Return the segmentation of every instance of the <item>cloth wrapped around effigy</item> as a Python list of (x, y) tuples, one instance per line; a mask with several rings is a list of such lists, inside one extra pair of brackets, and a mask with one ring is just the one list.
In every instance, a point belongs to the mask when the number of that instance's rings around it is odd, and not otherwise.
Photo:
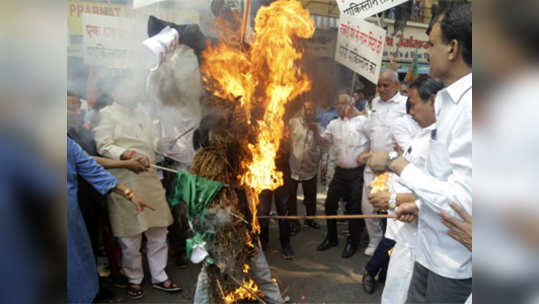
[(178, 181), (171, 204), (186, 203), (189, 220), (194, 236), (187, 240), (187, 254), (193, 263), (204, 263), (197, 281), (194, 303), (233, 303), (242, 300), (257, 300), (258, 297), (268, 303), (283, 303), (277, 283), (272, 280), (267, 262), (258, 242), (258, 236), (253, 234), (250, 220), (252, 215), (248, 202), (250, 194), (248, 189), (241, 188), (237, 179), (238, 173), (233, 169), (241, 166), (230, 164), (231, 160), (239, 159), (239, 145), (222, 124), (223, 118), (209, 117), (220, 120), (211, 129), (199, 128), (198, 135), (199, 140), (204, 142), (194, 159), (190, 174), (178, 172)]

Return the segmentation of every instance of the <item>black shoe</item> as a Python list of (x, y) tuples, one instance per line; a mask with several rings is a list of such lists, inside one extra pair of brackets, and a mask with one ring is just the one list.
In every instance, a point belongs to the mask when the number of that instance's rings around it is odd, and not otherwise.
[(283, 258), (287, 260), (292, 260), (295, 256), (294, 252), (290, 244), (291, 243), (286, 243), (282, 244), (282, 250)]
[(354, 255), (357, 250), (357, 245), (355, 245), (349, 242), (347, 242), (343, 250), (342, 254), (342, 258), (348, 258)]
[(338, 241), (330, 241), (330, 240), (326, 238), (317, 248), (318, 251), (324, 251), (332, 247), (334, 247), (338, 246)]
[(305, 223), (308, 227), (309, 226), (314, 229), (320, 229), (320, 225), (313, 220), (311, 219), (307, 219), (306, 221), (305, 219)]
[(121, 274), (116, 274), (111, 276), (113, 286), (119, 288), (127, 288), (129, 284), (127, 277)]
[(99, 291), (96, 295), (94, 299), (94, 301), (100, 301), (111, 300), (113, 299), (115, 295), (113, 291), (107, 288), (105, 288), (102, 286), (101, 285)]
[(363, 275), (362, 284), (363, 288), (366, 293), (371, 294), (374, 292), (375, 286), (375, 281), (374, 277), (373, 277), (366, 272)]

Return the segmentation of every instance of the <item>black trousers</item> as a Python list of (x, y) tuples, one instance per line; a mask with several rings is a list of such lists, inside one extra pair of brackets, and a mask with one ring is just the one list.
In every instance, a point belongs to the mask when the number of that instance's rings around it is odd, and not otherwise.
[[(272, 191), (268, 190), (265, 190), (260, 193), (259, 198), (258, 214), (262, 217), (270, 214), (273, 199), (275, 202), (277, 211), (279, 215), (289, 215), (288, 208), (290, 197), (290, 191), (289, 193), (291, 179), (285, 177), (284, 185)], [(281, 244), (288, 243), (290, 242), (290, 220), (279, 220), (279, 235)], [(259, 221), (261, 228), (261, 232), (260, 239), (262, 243), (267, 243), (269, 240), (269, 219), (260, 219)]]
[(373, 277), (375, 277), (377, 273), (381, 270), (386, 272), (389, 264), (390, 257), (388, 253), (395, 245), (395, 241), (383, 237), (379, 243), (373, 255), (366, 265), (366, 271)]
[[(361, 208), (361, 203), (363, 183), (363, 172), (364, 166), (351, 169), (336, 167), (334, 175), (329, 187), (325, 203), (325, 215), (336, 215), (337, 213), (339, 200), (347, 198), (346, 206), (347, 214), (353, 215), (362, 213)], [(355, 245), (359, 245), (360, 238), (365, 222), (361, 219), (355, 219), (353, 220), (348, 220), (350, 234), (347, 241)], [(327, 227), (328, 231), (327, 238), (332, 241), (338, 241), (336, 220), (327, 220)]]
[(303, 181), (298, 181), (291, 179), (290, 184), (290, 198), (288, 207), (289, 215), (297, 215), (297, 193), (298, 185), (301, 183), (304, 195), (303, 203), (306, 208), (306, 212), (307, 216), (312, 216), (316, 215), (316, 207), (317, 185), (317, 176), (315, 175), (312, 179)]
[[(177, 256), (186, 254), (186, 239), (190, 237), (191, 235), (187, 217), (187, 210), (185, 204), (180, 204), (171, 208), (171, 212), (173, 219), (173, 224), (168, 227), (169, 234), (168, 235), (169, 242), (175, 247)], [(162, 183), (166, 193), (167, 200), (168, 202), (173, 195), (177, 180), (177, 174), (166, 171), (163, 171), (163, 178)], [(162, 165), (165, 167), (174, 167), (178, 164), (173, 160), (166, 158)]]

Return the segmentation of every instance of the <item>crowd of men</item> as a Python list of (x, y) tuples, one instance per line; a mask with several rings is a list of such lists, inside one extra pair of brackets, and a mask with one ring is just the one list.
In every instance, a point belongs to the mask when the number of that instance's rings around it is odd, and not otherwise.
[[(412, 82), (401, 85), (397, 72), (389, 69), (381, 72), (374, 98), (366, 98), (364, 92), (357, 91), (351, 96), (342, 91), (336, 97), (334, 107), (324, 110), (307, 101), (287, 123), (289, 136), (284, 139), (276, 160), (277, 166), (284, 174), (284, 184), (276, 190), (261, 192), (260, 215), (269, 215), (273, 201), (279, 215), (297, 215), (297, 192), (301, 183), (307, 216), (315, 215), (319, 182), (329, 183), (324, 208), (325, 215), (336, 215), (341, 201), (347, 215), (370, 214), (390, 214), (393, 218), (348, 219), (348, 236), (342, 250), (341, 258), (349, 258), (359, 250), (362, 233), (365, 228), (370, 242), (363, 253), (371, 257), (364, 270), (362, 284), (366, 293), (373, 293), (377, 285), (385, 281), (382, 303), (471, 303), (472, 280), (471, 235), (472, 189), (472, 10), (469, 4), (455, 7), (435, 17), (428, 31), (429, 43), (430, 76), (421, 76)], [(115, 286), (128, 287), (128, 295), (134, 299), (143, 297), (142, 281), (144, 277), (141, 248), (144, 243), (153, 287), (168, 292), (180, 291), (181, 287), (167, 276), (168, 243), (173, 244), (178, 257), (178, 265), (186, 265), (184, 242), (188, 229), (183, 212), (171, 212), (166, 196), (174, 177), (162, 178), (154, 165), (157, 160), (156, 151), (162, 151), (172, 143), (170, 138), (163, 138), (155, 134), (152, 118), (136, 105), (132, 80), (127, 77), (121, 81), (105, 106), (86, 125), (80, 113), (80, 98), (68, 92), (68, 168), (79, 180), (68, 178), (68, 266), (68, 302), (92, 302), (98, 290), (95, 258), (102, 238)], [(279, 235), (284, 259), (294, 259), (294, 252), (291, 237), (300, 230), (298, 221), (279, 220)], [(338, 245), (337, 221), (329, 218), (326, 222), (326, 233), (317, 249), (322, 252)], [(383, 172), (391, 173), (387, 185), (390, 190), (371, 193), (371, 182)], [(261, 220), (261, 244), (264, 249), (269, 241), (269, 220)], [(317, 221), (305, 220), (304, 224), (315, 229), (322, 229)], [(104, 197), (94, 191), (104, 194), (119, 187), (116, 191)]]

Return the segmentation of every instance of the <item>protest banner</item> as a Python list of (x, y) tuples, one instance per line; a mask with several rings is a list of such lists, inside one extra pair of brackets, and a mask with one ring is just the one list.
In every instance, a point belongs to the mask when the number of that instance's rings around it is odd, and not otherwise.
[(92, 14), (82, 14), (83, 43), (83, 56), (85, 64), (93, 66), (102, 66), (112, 68), (123, 68), (127, 67), (132, 55), (132, 43), (130, 37), (130, 33), (133, 27), (133, 21), (127, 18)]
[(349, 16), (353, 16), (357, 18), (364, 19), (408, 1), (410, 0), (352, 0), (354, 1), (346, 0), (337, 0), (337, 3), (341, 12), (341, 16), (344, 15)]
[(383, 51), (386, 34), (384, 29), (370, 23), (351, 16), (342, 15), (340, 18), (335, 56), (335, 60), (361, 75), (370, 81), (377, 84), (382, 62)]

